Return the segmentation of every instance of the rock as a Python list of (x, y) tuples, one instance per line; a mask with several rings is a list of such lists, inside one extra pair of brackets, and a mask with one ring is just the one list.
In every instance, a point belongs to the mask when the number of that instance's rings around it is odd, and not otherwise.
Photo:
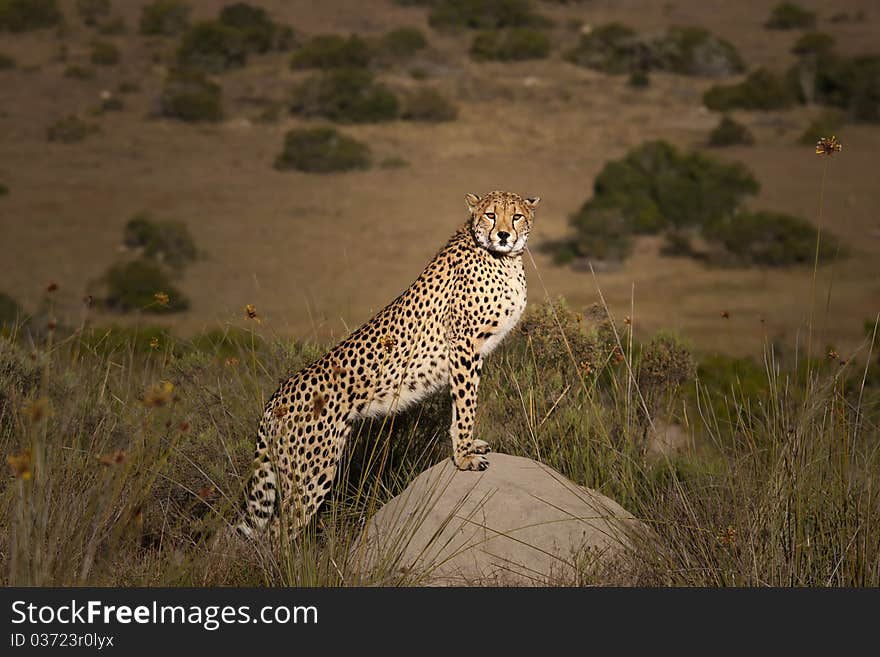
[(390, 579), (409, 575), (415, 583), (438, 585), (534, 585), (581, 582), (585, 573), (596, 574), (621, 564), (634, 536), (644, 531), (644, 526), (618, 504), (596, 492), (577, 485), (549, 467), (530, 459), (500, 454), (490, 454), (490, 468), (483, 472), (461, 472), (448, 460), (423, 472), (399, 495), (380, 508), (368, 524), (357, 551), (362, 572), (383, 568)]

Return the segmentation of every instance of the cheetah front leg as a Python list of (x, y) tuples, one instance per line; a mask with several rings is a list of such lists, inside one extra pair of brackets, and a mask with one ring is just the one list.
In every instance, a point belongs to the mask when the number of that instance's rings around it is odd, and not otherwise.
[(490, 451), (489, 445), (484, 441), (473, 438), (473, 432), (476, 409), (477, 395), (482, 365), (482, 360), (478, 351), (469, 344), (459, 344), (454, 347), (450, 360), (450, 377), (452, 401), (452, 422), (450, 430), (453, 452), (453, 461), (460, 470), (486, 470), (490, 463), (485, 455)]

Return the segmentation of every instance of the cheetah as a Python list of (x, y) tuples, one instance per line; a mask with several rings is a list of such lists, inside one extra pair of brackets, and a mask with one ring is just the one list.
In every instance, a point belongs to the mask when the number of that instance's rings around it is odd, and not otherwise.
[(453, 463), (461, 470), (481, 471), (489, 467), (489, 444), (473, 437), (477, 393), (484, 359), (516, 325), (526, 306), (526, 281), (521, 260), (540, 198), (524, 198), (512, 192), (494, 191), (482, 197), (467, 193), (468, 218), (409, 288), (366, 323), (314, 363), (284, 381), (268, 401), (259, 426), (253, 471), (246, 488), (246, 511), (237, 531), (251, 537), (284, 519), (292, 536), (306, 526), (328, 493), (354, 420), (397, 412), (449, 384), (452, 402), (451, 442)]

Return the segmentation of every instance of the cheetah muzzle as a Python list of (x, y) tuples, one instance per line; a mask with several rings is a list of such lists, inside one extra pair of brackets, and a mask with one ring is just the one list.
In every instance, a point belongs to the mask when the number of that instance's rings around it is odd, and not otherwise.
[(328, 493), (354, 420), (397, 412), (449, 384), (452, 398), (452, 460), (460, 470), (484, 471), (489, 465), (489, 444), (473, 437), (478, 388), (484, 359), (516, 325), (526, 305), (526, 283), (521, 257), (526, 245), (539, 198), (523, 198), (514, 193), (494, 191), (484, 196), (466, 195), (469, 217), (406, 291), (320, 359), (287, 379), (267, 402), (258, 430), (253, 473), (247, 485), (247, 513), (237, 529), (248, 536), (279, 523), (273, 521), (282, 516), (293, 533), (308, 523)]

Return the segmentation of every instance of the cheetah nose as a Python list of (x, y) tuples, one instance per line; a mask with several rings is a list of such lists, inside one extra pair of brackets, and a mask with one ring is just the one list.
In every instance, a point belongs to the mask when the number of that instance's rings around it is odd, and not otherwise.
[(498, 231), (497, 233), (498, 237), (501, 242), (502, 243), (506, 242), (510, 235), (511, 234), (505, 231)]

